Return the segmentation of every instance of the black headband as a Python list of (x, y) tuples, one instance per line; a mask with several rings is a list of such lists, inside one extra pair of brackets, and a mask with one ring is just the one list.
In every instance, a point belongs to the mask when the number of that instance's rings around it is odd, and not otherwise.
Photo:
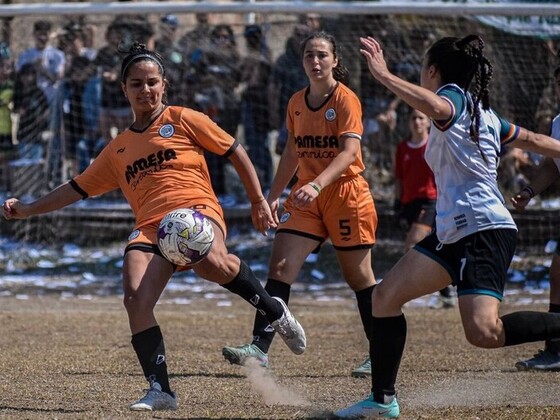
[(126, 73), (126, 71), (131, 64), (139, 59), (143, 58), (147, 58), (153, 61), (158, 65), (160, 69), (162, 74), (164, 74), (164, 69), (162, 64), (159, 59), (154, 56), (150, 54), (144, 53), (135, 56), (130, 60), (122, 70), (121, 73), (121, 80), (124, 80), (124, 77)]

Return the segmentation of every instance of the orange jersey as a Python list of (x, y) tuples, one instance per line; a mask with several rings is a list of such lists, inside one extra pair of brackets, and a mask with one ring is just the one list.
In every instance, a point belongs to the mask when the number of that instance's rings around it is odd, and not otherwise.
[[(286, 122), (288, 131), (294, 135), (298, 161), (297, 178), (305, 183), (314, 180), (335, 158), (340, 152), (340, 139), (344, 136), (349, 136), (361, 140), (363, 129), (361, 104), (355, 93), (342, 83), (338, 83), (338, 85), (323, 104), (319, 108), (313, 109), (306, 102), (306, 93), (308, 88), (296, 92), (292, 97), (288, 105)], [(341, 176), (352, 176), (361, 173), (364, 169), (361, 153), (359, 149), (356, 159)]]
[(167, 108), (142, 132), (131, 129), (127, 129), (110, 142), (88, 168), (84, 172), (73, 179), (70, 183), (85, 197), (99, 195), (115, 189), (120, 188), (131, 207), (136, 219), (136, 228), (159, 222), (164, 215), (177, 208), (195, 205), (203, 205), (222, 211), (212, 187), (204, 154), (204, 150), (226, 157), (238, 146), (238, 142), (202, 113), (187, 108), (172, 106)]

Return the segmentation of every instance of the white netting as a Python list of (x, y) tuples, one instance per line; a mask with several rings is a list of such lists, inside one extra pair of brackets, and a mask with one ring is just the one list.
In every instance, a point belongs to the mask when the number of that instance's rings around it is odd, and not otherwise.
[[(48, 127), (44, 126), (44, 99), (31, 100), (26, 80), (14, 86), (17, 106), (12, 109), (14, 150), (3, 150), (0, 155), (0, 190), (6, 195), (36, 195), (72, 176), (117, 132), (132, 121), (118, 83), (108, 84), (111, 64), (117, 66), (121, 59), (114, 49), (106, 48), (108, 33), (126, 42), (138, 39), (148, 43), (158, 41), (166, 29), (174, 28), (174, 40), (154, 44), (165, 56), (171, 82), (170, 101), (203, 110), (246, 144), (265, 186), (269, 181), (277, 156), (276, 147), (282, 132), (280, 123), (286, 98), (299, 86), (298, 57), (285, 57), (286, 49), (295, 36), (301, 36), (318, 14), (321, 28), (335, 35), (345, 64), (350, 70), (352, 87), (362, 98), (365, 124), (364, 149), (367, 178), (380, 205), (392, 200), (391, 162), (395, 144), (406, 135), (406, 107), (398, 105), (396, 125), (385, 124), (384, 116), (393, 97), (371, 79), (359, 54), (358, 36), (371, 34), (381, 40), (391, 67), (404, 76), (417, 80), (422, 50), (435, 38), (479, 33), (487, 43), (486, 52), (494, 66), (494, 78), (491, 89), (492, 105), (507, 118), (533, 130), (545, 130), (550, 119), (557, 111), (552, 72), (556, 65), (557, 37), (560, 32), (560, 6), (554, 2), (484, 2), (475, 0), (463, 2), (343, 2), (259, 2), (131, 2), (53, 3), (15, 2), (10, 6), (0, 6), (4, 39), (16, 63), (34, 43), (33, 28), (36, 21), (45, 20), (51, 22), (50, 43), (65, 49), (68, 58), (75, 45), (74, 40), (83, 36), (93, 61), (68, 60), (61, 83), (69, 90), (51, 104)], [(112, 226), (114, 231), (104, 236), (119, 238), (129, 226), (130, 216), (119, 194), (113, 194), (96, 202), (91, 213), (84, 204), (59, 213), (46, 223), (21, 222), (15, 225), (18, 238), (51, 240), (55, 235), (104, 235), (101, 226)], [(210, 158), (216, 188), (227, 206), (246, 201), (241, 185), (229, 166), (218, 159)], [(69, 78), (79, 79), (86, 74), (102, 83), (101, 97), (94, 96), (95, 90), (83, 91), (79, 105)], [(258, 61), (248, 60), (250, 31), (249, 23), (258, 25), (264, 36), (258, 49), (262, 54)], [(519, 174), (511, 175), (508, 170), (523, 162), (512, 158), (501, 179), (504, 188), (514, 190), (521, 181)], [(217, 53), (229, 29), (238, 52)], [(36, 146), (30, 159), (21, 160), (25, 142)], [(4, 90), (0, 90), (0, 120), (8, 108)], [(208, 27), (196, 32), (197, 18), (208, 17)], [(252, 103), (251, 124), (244, 120), (247, 102)], [(86, 217), (93, 229), (72, 221)], [(168, 14), (175, 16), (163, 21), (161, 17)], [(530, 171), (531, 161), (523, 170)], [(31, 132), (26, 138), (21, 130)]]

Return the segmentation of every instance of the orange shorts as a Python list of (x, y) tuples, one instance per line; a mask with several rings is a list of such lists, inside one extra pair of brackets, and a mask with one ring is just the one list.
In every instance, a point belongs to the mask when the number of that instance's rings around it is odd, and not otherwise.
[[(355, 249), (371, 247), (375, 242), (376, 238), (375, 234), (378, 220), (374, 201), (367, 182), (361, 175), (353, 177), (344, 177), (323, 189), (317, 199), (313, 201), (310, 207), (303, 209), (295, 207), (292, 203), (292, 194), (285, 201), (277, 232), (286, 232), (316, 239), (321, 242), (329, 238), (336, 249)], [(292, 189), (292, 193), (300, 188), (305, 182), (298, 182)]]
[[(133, 230), (129, 236), (127, 245), (125, 249), (125, 253), (131, 249), (138, 249), (147, 252), (151, 252), (161, 256), (158, 246), (157, 233), (160, 222), (144, 225)], [(224, 239), (227, 232), (223, 212), (220, 206), (218, 211), (205, 205), (188, 206), (196, 210), (197, 210), (217, 225), (223, 233)], [(191, 267), (185, 268), (181, 267), (179, 269), (187, 269)]]

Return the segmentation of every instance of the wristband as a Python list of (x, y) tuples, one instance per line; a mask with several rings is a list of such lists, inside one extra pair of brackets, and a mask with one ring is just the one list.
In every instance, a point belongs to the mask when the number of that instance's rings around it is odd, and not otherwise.
[(251, 204), (254, 205), (261, 203), (261, 202), (266, 200), (266, 197), (265, 199), (264, 197), (256, 201), (251, 201)]
[(315, 183), (313, 182), (309, 182), (308, 185), (310, 185), (319, 195), (321, 191), (321, 187)]
[(530, 198), (532, 198), (536, 195), (535, 192), (531, 186), (527, 185), (521, 190), (527, 192), (529, 194)]

